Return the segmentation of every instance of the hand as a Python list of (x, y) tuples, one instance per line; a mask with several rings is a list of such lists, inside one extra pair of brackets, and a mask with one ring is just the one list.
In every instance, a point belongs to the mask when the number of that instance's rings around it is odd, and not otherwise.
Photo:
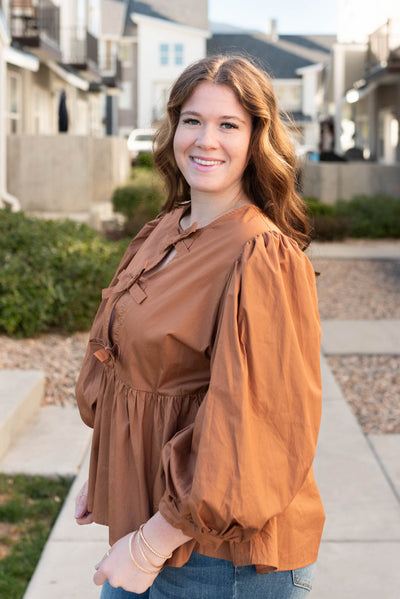
[[(132, 534), (128, 534), (116, 542), (109, 551), (95, 567), (96, 571), (93, 578), (95, 585), (102, 585), (107, 579), (112, 587), (121, 587), (127, 591), (137, 593), (143, 593), (151, 586), (158, 574), (157, 570), (151, 574), (144, 573), (132, 562), (129, 551), (129, 542)], [(156, 569), (143, 559), (138, 544), (138, 535), (133, 537), (131, 549), (135, 559), (142, 567), (148, 570), (154, 570)], [(158, 568), (163, 565), (164, 561), (152, 555), (152, 560)]]
[(92, 523), (93, 521), (92, 513), (88, 513), (87, 508), (88, 480), (86, 481), (80, 491), (75, 501), (75, 514), (76, 522), (80, 525), (84, 525)]

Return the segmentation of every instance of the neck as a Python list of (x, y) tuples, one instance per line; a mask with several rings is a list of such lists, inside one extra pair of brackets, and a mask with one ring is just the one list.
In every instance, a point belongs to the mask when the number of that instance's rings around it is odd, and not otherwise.
[(188, 227), (197, 222), (199, 228), (203, 227), (225, 214), (240, 207), (252, 203), (245, 195), (241, 190), (233, 196), (229, 194), (225, 197), (221, 196), (216, 197), (210, 194), (191, 193), (191, 211), (187, 216), (185, 225)]

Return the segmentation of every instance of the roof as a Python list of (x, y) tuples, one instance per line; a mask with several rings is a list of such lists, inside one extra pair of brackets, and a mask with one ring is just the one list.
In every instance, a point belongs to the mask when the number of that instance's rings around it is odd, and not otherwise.
[(215, 33), (207, 42), (207, 55), (220, 54), (239, 53), (255, 57), (270, 75), (278, 79), (298, 78), (297, 69), (318, 63), (328, 63), (330, 55), (330, 48), (333, 36), (312, 36), (284, 35), (275, 40), (268, 35), (255, 31), (244, 31), (232, 33)]
[(146, 16), (199, 29), (208, 30), (207, 0), (141, 0), (113, 0), (116, 2), (125, 5), (126, 11), (124, 35), (135, 35), (136, 31), (136, 26), (132, 21), (131, 17), (132, 13), (140, 14)]

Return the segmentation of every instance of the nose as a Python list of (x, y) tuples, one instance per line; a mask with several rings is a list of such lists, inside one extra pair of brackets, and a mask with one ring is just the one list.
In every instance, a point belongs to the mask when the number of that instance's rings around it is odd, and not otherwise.
[(199, 128), (197, 137), (196, 142), (196, 146), (203, 148), (212, 148), (216, 147), (218, 143), (216, 135), (211, 125), (205, 125)]

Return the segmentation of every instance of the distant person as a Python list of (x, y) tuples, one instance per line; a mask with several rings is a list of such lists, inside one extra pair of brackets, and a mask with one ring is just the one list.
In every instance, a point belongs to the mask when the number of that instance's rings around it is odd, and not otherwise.
[(217, 56), (200, 60), (186, 69), (174, 84), (170, 95), (167, 118), (156, 138), (154, 161), (166, 183), (168, 197), (162, 213), (143, 228), (130, 245), (96, 315), (77, 388), (77, 398), (83, 422), (94, 428), (89, 479), (76, 499), (77, 523), (97, 522), (108, 525), (111, 547), (96, 566), (95, 583), (103, 586), (101, 599), (143, 598), (204, 599), (289, 599), (305, 597), (311, 589), (325, 515), (312, 471), (321, 415), (320, 331), (314, 271), (303, 251), (309, 242), (305, 207), (295, 191), (295, 153), (281, 120), (269, 76), (241, 57)]

